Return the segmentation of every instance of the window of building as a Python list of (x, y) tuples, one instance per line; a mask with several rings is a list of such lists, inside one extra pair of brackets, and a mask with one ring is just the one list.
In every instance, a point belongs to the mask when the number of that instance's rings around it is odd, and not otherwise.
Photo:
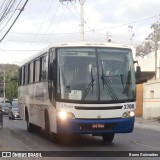
[(154, 98), (154, 91), (152, 91), (154, 90), (150, 91), (150, 98)]

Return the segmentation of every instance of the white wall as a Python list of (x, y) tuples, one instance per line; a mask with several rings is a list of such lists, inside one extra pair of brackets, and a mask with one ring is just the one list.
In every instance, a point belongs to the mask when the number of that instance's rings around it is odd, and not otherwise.
[(160, 79), (155, 79), (157, 80), (151, 80), (146, 83), (143, 84), (143, 118), (146, 119), (150, 119), (158, 117), (160, 117)]
[[(143, 57), (135, 57), (135, 61), (136, 59), (141, 67), (141, 71), (144, 72), (151, 72), (153, 71), (154, 73), (155, 69), (155, 52), (152, 52), (150, 53), (146, 56), (142, 58)], [(160, 76), (159, 71), (160, 73), (159, 69), (160, 65), (160, 50), (158, 50), (157, 53), (157, 70), (158, 74), (157, 72), (158, 76), (156, 77), (160, 77), (159, 74)]]

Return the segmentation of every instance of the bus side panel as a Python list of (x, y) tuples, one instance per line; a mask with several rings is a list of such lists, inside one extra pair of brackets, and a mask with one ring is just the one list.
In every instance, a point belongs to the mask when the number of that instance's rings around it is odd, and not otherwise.
[(49, 115), (50, 123), (50, 131), (54, 133), (57, 133), (57, 127), (56, 114), (56, 110), (55, 106), (52, 106), (51, 104), (50, 109)]
[(40, 127), (43, 129), (45, 129), (45, 110), (47, 110), (49, 117), (50, 131), (55, 133), (57, 132), (56, 119), (56, 110), (55, 106), (52, 105), (49, 99), (48, 90), (48, 83), (46, 82), (40, 82), (42, 83), (37, 83), (29, 85), (19, 87), (19, 97), (20, 109), (20, 113), (21, 117), (25, 120), (25, 108), (27, 108), (29, 116), (29, 122)]
[[(44, 116), (45, 110), (46, 109), (48, 110), (49, 107), (48, 107), (50, 104), (48, 98), (48, 93), (47, 82), (39, 82), (41, 83), (36, 83), (28, 86), (29, 89), (28, 96), (29, 101), (28, 104), (26, 100), (25, 104), (26, 102), (28, 105), (30, 120), (30, 122), (42, 128), (45, 128)], [(26, 95), (27, 97), (27, 93), (26, 91)]]
[(19, 87), (18, 89), (18, 93), (19, 107), (19, 112), (20, 116), (24, 121), (25, 119), (25, 110), (24, 103), (24, 99), (23, 94), (24, 96), (24, 90), (23, 92), (24, 88), (23, 87)]

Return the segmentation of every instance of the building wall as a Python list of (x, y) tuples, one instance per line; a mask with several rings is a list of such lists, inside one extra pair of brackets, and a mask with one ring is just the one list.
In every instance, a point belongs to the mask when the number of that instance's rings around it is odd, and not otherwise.
[(138, 116), (142, 116), (143, 114), (143, 84), (137, 84), (136, 87), (136, 111), (135, 115)]
[(157, 80), (151, 80), (146, 83), (143, 84), (143, 118), (146, 119), (150, 119), (158, 117), (160, 117), (160, 79), (155, 79)]

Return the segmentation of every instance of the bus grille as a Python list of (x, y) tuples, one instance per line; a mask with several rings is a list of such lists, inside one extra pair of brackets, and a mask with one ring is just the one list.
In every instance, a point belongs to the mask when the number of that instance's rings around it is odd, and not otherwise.
[(121, 109), (124, 107), (122, 106), (118, 106), (104, 107), (85, 107), (79, 106), (75, 106), (75, 109), (80, 110), (114, 110)]

